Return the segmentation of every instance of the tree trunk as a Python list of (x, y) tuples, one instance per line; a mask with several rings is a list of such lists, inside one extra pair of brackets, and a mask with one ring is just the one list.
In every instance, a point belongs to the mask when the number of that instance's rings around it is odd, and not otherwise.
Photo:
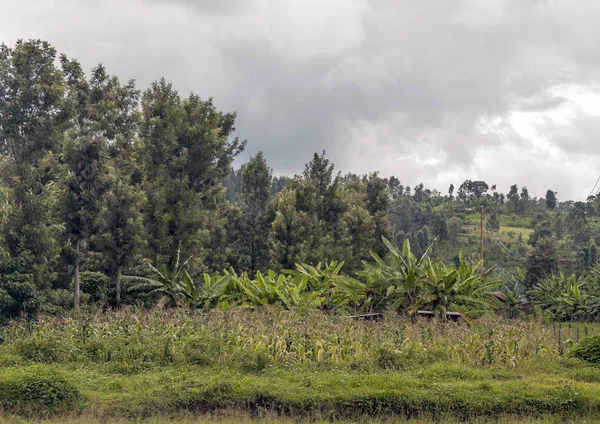
[(74, 308), (77, 313), (79, 311), (80, 303), (80, 266), (79, 261), (80, 241), (81, 240), (77, 239), (76, 244), (76, 259), (74, 275)]
[(116, 275), (115, 279), (116, 289), (116, 301), (117, 307), (119, 307), (121, 302), (121, 266), (119, 263), (116, 268)]

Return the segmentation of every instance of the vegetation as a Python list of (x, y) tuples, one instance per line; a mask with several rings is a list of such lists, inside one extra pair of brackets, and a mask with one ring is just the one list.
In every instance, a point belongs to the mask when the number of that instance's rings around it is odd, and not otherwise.
[[(472, 420), (509, 414), (508, 419), (532, 415), (579, 419), (599, 412), (596, 334), (578, 344), (550, 332), (549, 321), (591, 322), (600, 320), (600, 269), (597, 246), (600, 241), (600, 194), (581, 202), (560, 201), (551, 189), (540, 200), (515, 184), (504, 193), (485, 181), (468, 180), (444, 194), (420, 185), (410, 188), (393, 176), (339, 174), (325, 152), (315, 153), (299, 176), (275, 176), (260, 151), (237, 169), (232, 166), (247, 144), (234, 136), (236, 113), (219, 111), (211, 99), (180, 95), (169, 82), (161, 78), (140, 92), (133, 81), (123, 83), (100, 64), (86, 74), (77, 61), (58, 54), (47, 42), (32, 40), (0, 47), (0, 383), (0, 409), (9, 416), (52, 417), (92, 420), (123, 419), (227, 410), (256, 417), (263, 413), (312, 419), (407, 418)], [(482, 217), (486, 261), (479, 256)]]
[[(442, 316), (450, 307), (467, 316), (492, 307), (481, 300), (480, 292), (491, 290), (491, 280), (514, 291), (506, 276), (520, 266), (526, 274), (515, 295), (524, 300), (539, 283), (567, 293), (559, 273), (582, 282), (598, 261), (597, 244), (600, 240), (600, 200), (592, 195), (587, 202), (558, 201), (555, 191), (548, 190), (544, 199), (531, 198), (526, 187), (511, 186), (506, 194), (484, 181), (468, 180), (444, 194), (420, 185), (410, 188), (394, 177), (382, 178), (376, 172), (364, 176), (336, 173), (332, 160), (323, 153), (314, 155), (300, 175), (275, 177), (260, 151), (236, 171), (231, 164), (247, 145), (233, 136), (236, 114), (218, 111), (210, 99), (180, 95), (169, 82), (161, 78), (141, 93), (132, 81), (124, 83), (99, 64), (87, 75), (77, 61), (58, 54), (47, 42), (32, 40), (1, 47), (0, 62), (0, 212), (0, 317), (7, 318), (44, 312), (60, 312), (90, 301), (112, 305), (163, 302), (201, 307), (240, 303), (241, 297), (252, 304), (282, 302), (291, 307), (301, 300), (290, 300), (275, 284), (293, 281), (294, 290), (310, 293), (314, 304), (328, 309), (339, 300), (346, 309), (377, 311), (397, 307), (408, 313), (427, 306)], [(140, 290), (139, 281), (122, 281), (122, 274), (156, 280), (155, 270), (174, 269), (178, 250), (186, 259), (187, 283), (204, 280), (203, 284), (186, 287), (173, 280), (171, 288), (154, 286), (155, 292), (167, 290), (171, 300)], [(564, 306), (554, 307), (537, 295), (531, 295), (540, 307), (558, 319), (596, 319), (597, 302), (586, 282), (575, 311)], [(464, 272), (471, 273), (478, 262), (479, 208), (485, 208), (486, 267), (496, 269), (469, 289)], [(296, 265), (328, 268), (333, 263), (345, 264), (340, 277), (317, 288), (315, 278), (308, 276), (306, 287), (301, 287)], [(405, 255), (395, 255), (390, 246), (403, 246), (409, 239), (411, 254), (423, 261), (419, 275), (402, 277), (391, 260), (413, 261)], [(474, 303), (461, 296), (468, 290), (479, 299)], [(374, 259), (379, 269), (366, 265)]]
[(600, 407), (597, 385), (600, 380), (600, 369), (560, 356), (552, 330), (539, 321), (507, 321), (489, 316), (475, 320), (473, 327), (459, 322), (404, 318), (386, 313), (379, 322), (352, 319), (347, 316), (311, 310), (305, 312), (273, 306), (252, 310), (235, 308), (228, 311), (190, 312), (183, 309), (136, 311), (129, 309), (108, 313), (96, 309), (73, 317), (42, 316), (34, 323), (16, 320), (2, 330), (0, 386), (16, 397), (3, 397), (6, 413), (30, 414), (30, 405), (55, 416), (63, 414), (130, 419), (141, 416), (214, 411), (245, 411), (252, 414), (273, 413), (296, 417), (329, 419), (388, 416), (433, 418), (448, 415), (467, 420), (507, 414), (524, 415), (567, 414), (574, 416), (597, 413)]

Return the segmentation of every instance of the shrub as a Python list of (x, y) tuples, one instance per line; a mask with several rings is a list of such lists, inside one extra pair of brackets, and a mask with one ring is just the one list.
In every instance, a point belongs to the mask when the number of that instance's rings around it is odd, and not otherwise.
[(81, 291), (89, 295), (91, 301), (96, 302), (105, 303), (107, 299), (109, 282), (109, 278), (105, 274), (98, 272), (85, 271), (80, 274), (80, 279)]
[(404, 369), (402, 352), (400, 351), (385, 347), (380, 347), (377, 352), (377, 363), (378, 367), (382, 369), (393, 370), (400, 370)]
[(191, 338), (186, 341), (181, 350), (181, 362), (195, 365), (206, 366), (212, 365), (215, 362), (219, 355), (219, 350), (217, 345), (209, 340), (202, 338)]
[(79, 391), (63, 377), (55, 373), (46, 371), (39, 369), (34, 370), (0, 382), (0, 404), (9, 409), (28, 409), (37, 407), (55, 409), (59, 407), (74, 404), (81, 397)]
[(589, 363), (600, 366), (600, 333), (592, 336), (585, 338), (572, 349), (571, 354), (573, 357), (581, 359)]
[(60, 362), (63, 358), (64, 347), (57, 339), (46, 337), (42, 334), (38, 334), (33, 337), (21, 339), (16, 341), (15, 344), (17, 352), (25, 359), (29, 361), (41, 363), (51, 363)]

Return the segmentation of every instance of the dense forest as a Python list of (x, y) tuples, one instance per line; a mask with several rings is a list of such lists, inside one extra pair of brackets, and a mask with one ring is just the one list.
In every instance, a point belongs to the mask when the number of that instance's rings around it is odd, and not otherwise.
[[(184, 281), (204, 278), (206, 290), (214, 286), (211, 279), (262, 281), (263, 277), (288, 282), (304, 273), (307, 278), (338, 275), (343, 262), (343, 272), (362, 294), (355, 299), (350, 294), (337, 303), (364, 306), (363, 295), (372, 311), (377, 299), (367, 294), (369, 282), (380, 280), (398, 258), (422, 267), (424, 257), (445, 276), (466, 266), (471, 274), (479, 274), (480, 211), (483, 207), (485, 272), (481, 278), (488, 278), (517, 304), (528, 297), (558, 318), (596, 318), (600, 312), (595, 276), (600, 238), (600, 196), (592, 195), (584, 202), (560, 201), (550, 186), (544, 198), (531, 197), (524, 182), (503, 188), (484, 181), (467, 180), (442, 192), (419, 185), (410, 188), (394, 176), (343, 174), (335, 169), (335, 160), (321, 151), (306, 159), (304, 171), (296, 176), (275, 176), (260, 151), (235, 170), (234, 163), (247, 144), (235, 136), (236, 113), (219, 111), (211, 99), (205, 100), (194, 93), (184, 97), (167, 81), (161, 78), (142, 91), (131, 81), (123, 82), (99, 64), (87, 74), (78, 61), (59, 54), (46, 42), (33, 40), (0, 47), (0, 315), (4, 318), (41, 312), (54, 313), (92, 303), (114, 306), (157, 301), (156, 286), (176, 303), (180, 299), (164, 287), (174, 275)], [(417, 302), (406, 291), (401, 293), (407, 307), (436, 306), (434, 301)], [(202, 304), (222, 304), (225, 289)], [(392, 296), (387, 286), (381, 297)], [(399, 305), (390, 298), (387, 306)], [(260, 295), (257, 304), (269, 297)], [(401, 254), (394, 246), (404, 246)]]

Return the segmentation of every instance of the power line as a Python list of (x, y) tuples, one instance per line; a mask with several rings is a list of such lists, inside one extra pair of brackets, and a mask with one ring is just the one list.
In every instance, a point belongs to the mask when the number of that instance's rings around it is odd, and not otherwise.
[[(587, 201), (587, 197), (588, 198), (591, 196), (599, 182), (600, 182), (600, 176), (599, 176), (590, 192), (585, 200)], [(597, 196), (599, 191), (600, 193), (600, 187), (599, 189), (596, 193)]]
[(489, 231), (491, 232), (492, 236), (492, 238), (498, 246), (503, 253), (513, 259), (520, 262), (525, 260), (524, 258), (515, 256), (505, 244), (499, 239), (488, 220), (486, 215), (484, 215), (484, 218), (486, 222), (486, 226)]

